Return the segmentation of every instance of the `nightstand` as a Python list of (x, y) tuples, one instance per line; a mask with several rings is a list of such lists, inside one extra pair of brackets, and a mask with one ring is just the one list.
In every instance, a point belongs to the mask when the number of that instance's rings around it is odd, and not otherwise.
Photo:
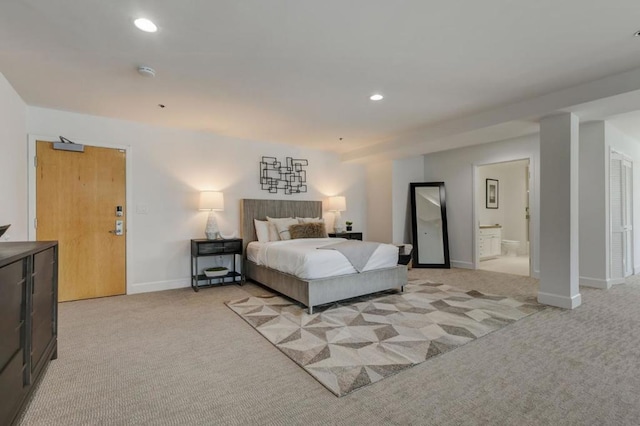
[(328, 233), (328, 236), (334, 238), (343, 238), (353, 240), (363, 240), (363, 233), (361, 232), (343, 232), (341, 233)]
[(398, 264), (404, 265), (408, 265), (408, 269), (411, 269), (412, 252), (414, 250), (407, 250), (407, 246), (400, 244), (402, 245), (397, 245), (399, 251)]
[[(236, 256), (242, 257), (243, 251), (243, 239), (222, 239), (218, 240), (198, 239), (191, 239), (191, 286), (193, 290), (197, 292), (199, 287), (210, 286), (217, 284), (238, 283), (242, 285), (244, 278), (241, 264), (237, 263)], [(233, 256), (233, 269), (229, 271), (226, 275), (215, 277), (208, 277), (201, 272), (198, 265), (200, 257), (221, 256), (229, 256)], [(208, 284), (198, 284), (202, 281), (206, 281)]]

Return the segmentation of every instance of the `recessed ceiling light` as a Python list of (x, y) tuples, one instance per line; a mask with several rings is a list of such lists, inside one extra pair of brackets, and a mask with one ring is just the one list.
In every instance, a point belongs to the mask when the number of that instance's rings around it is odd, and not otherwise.
[(147, 32), (156, 32), (157, 30), (157, 26), (151, 21), (145, 18), (139, 18), (134, 21), (135, 26), (141, 30)]
[(638, 31), (634, 33), (635, 38), (636, 37), (639, 37), (640, 35), (640, 31)]
[(384, 97), (383, 95), (379, 94), (375, 94), (371, 96), (370, 95), (370, 99), (374, 101), (378, 101), (383, 99)]

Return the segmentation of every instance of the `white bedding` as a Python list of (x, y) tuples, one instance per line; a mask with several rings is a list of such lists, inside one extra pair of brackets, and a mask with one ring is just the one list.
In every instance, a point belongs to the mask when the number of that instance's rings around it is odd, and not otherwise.
[[(258, 265), (262, 265), (305, 279), (314, 279), (356, 273), (355, 269), (343, 254), (334, 250), (317, 250), (317, 247), (347, 240), (340, 238), (309, 238), (261, 243), (256, 241), (249, 243), (247, 249), (247, 258)], [(397, 265), (398, 257), (398, 248), (390, 244), (381, 244), (372, 254), (363, 271), (393, 267)]]

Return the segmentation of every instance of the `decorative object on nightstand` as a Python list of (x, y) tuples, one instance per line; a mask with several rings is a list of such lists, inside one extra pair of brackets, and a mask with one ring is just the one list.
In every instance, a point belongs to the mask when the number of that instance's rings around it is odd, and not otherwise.
[(346, 231), (349, 232), (353, 231), (352, 230), (352, 228), (353, 222), (351, 221), (346, 221), (345, 223), (346, 227)]
[(209, 211), (207, 223), (205, 230), (205, 234), (209, 240), (217, 240), (222, 239), (217, 223), (214, 211), (224, 211), (224, 200), (222, 192), (212, 191), (203, 191), (200, 195), (200, 199), (199, 210)]
[(334, 196), (329, 198), (329, 206), (328, 210), (334, 213), (334, 233), (342, 233), (343, 229), (341, 222), (341, 212), (346, 210), (346, 200), (344, 196)]
[[(235, 238), (233, 239), (220, 239), (216, 240), (196, 239), (191, 239), (191, 285), (193, 290), (197, 292), (201, 287), (234, 283), (242, 284), (244, 280), (244, 276), (241, 263), (237, 261), (237, 255), (241, 260), (243, 252), (243, 240)], [(212, 267), (201, 270), (199, 266), (199, 258), (203, 257), (224, 256), (229, 256), (230, 254), (233, 258), (233, 269), (229, 269), (224, 267)], [(207, 283), (201, 285), (199, 281), (206, 281)]]
[(222, 267), (211, 267), (213, 268), (208, 268), (204, 270), (204, 274), (208, 277), (210, 278), (214, 277), (218, 277), (226, 275), (229, 272), (228, 268)]

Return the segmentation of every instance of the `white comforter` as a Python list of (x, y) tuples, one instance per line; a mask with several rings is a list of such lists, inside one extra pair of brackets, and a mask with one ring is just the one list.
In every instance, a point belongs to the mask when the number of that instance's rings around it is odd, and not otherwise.
[[(347, 240), (340, 238), (309, 238), (260, 243), (256, 241), (249, 243), (247, 250), (248, 259), (259, 265), (263, 265), (304, 279), (314, 279), (356, 273), (355, 269), (343, 254), (335, 250), (317, 250), (317, 247)], [(398, 248), (390, 244), (381, 244), (372, 254), (363, 271), (392, 267), (397, 265), (398, 255)]]

